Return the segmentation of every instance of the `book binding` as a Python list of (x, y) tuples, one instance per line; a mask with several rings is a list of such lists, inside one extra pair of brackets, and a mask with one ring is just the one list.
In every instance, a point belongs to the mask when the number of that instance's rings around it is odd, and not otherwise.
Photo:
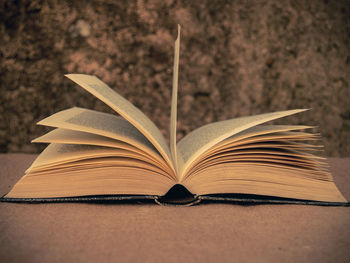
[(107, 203), (117, 204), (128, 203), (145, 203), (154, 202), (159, 205), (182, 206), (189, 206), (196, 205), (200, 203), (229, 203), (241, 205), (269, 205), (273, 204), (280, 205), (304, 205), (327, 206), (343, 206), (345, 207), (350, 206), (350, 202), (328, 202), (322, 201), (304, 200), (284, 198), (280, 198), (261, 196), (247, 195), (243, 197), (239, 195), (232, 195), (228, 196), (222, 195), (208, 195), (196, 196), (194, 195), (192, 199), (189, 198), (185, 199), (171, 200), (167, 199), (163, 196), (149, 195), (117, 195), (95, 196), (60, 197), (54, 198), (8, 198), (4, 197), (0, 198), (0, 202), (25, 203)]

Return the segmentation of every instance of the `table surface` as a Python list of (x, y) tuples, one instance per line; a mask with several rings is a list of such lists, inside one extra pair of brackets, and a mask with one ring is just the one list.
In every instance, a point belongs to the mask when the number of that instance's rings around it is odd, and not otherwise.
[[(5, 203), (0, 202), (0, 258), (2, 262), (124, 262), (199, 262), (226, 262), (230, 261), (241, 262), (350, 262), (350, 207), (329, 207), (298, 205), (261, 205), (245, 206), (230, 204), (205, 204), (189, 207), (161, 206), (153, 204), (114, 204), (68, 203), (39, 204)], [(0, 154), (0, 195), (7, 193), (37, 156), (25, 154)], [(346, 198), (350, 201), (350, 158), (330, 158), (329, 162), (337, 185)]]

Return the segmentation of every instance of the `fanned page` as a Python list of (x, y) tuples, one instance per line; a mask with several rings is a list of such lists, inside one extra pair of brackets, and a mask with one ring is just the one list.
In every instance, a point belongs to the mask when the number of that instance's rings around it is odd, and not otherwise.
[(94, 76), (81, 74), (69, 74), (65, 75), (72, 80), (105, 103), (122, 116), (138, 129), (154, 146), (168, 163), (172, 170), (175, 171), (170, 151), (164, 138), (160, 131), (150, 119), (136, 107), (128, 101), (113, 90), (106, 84)]
[(61, 128), (57, 128), (44, 135), (32, 140), (32, 143), (54, 143), (71, 144), (88, 145), (103, 146), (107, 147), (125, 149), (129, 151), (136, 152), (149, 152), (148, 150), (140, 149), (136, 147), (129, 143), (120, 140), (114, 139), (96, 134), (85, 132), (66, 129)]
[[(74, 137), (71, 137), (69, 141), (57, 141), (52, 134), (57, 135), (58, 131), (52, 131), (50, 135), (45, 135), (33, 141), (34, 142), (46, 142), (79, 143), (86, 137), (90, 138), (88, 144), (92, 144), (95, 139), (95, 145), (105, 145), (107, 138), (111, 138), (114, 144), (109, 139), (108, 143), (111, 145), (115, 145), (117, 139), (119, 145), (124, 142), (146, 153), (156, 161), (161, 164), (162, 167), (167, 166), (169, 167), (154, 147), (140, 131), (123, 118), (114, 115), (77, 107), (75, 107), (70, 109), (64, 110), (42, 120), (37, 124), (80, 132), (90, 133), (90, 135), (84, 134), (79, 134), (80, 140), (74, 140)], [(40, 158), (45, 158), (45, 151), (40, 154)], [(35, 167), (38, 163), (37, 159), (32, 165), (31, 168)], [(69, 136), (77, 136), (70, 131)], [(97, 141), (96, 136), (101, 136)], [(167, 169), (170, 174), (171, 170)], [(68, 131), (65, 132), (67, 135)]]
[[(167, 173), (169, 173), (169, 167), (156, 151), (145, 148), (141, 149), (123, 141), (99, 135), (86, 132), (58, 128), (54, 130), (32, 141), (32, 142), (37, 143), (65, 144), (82, 145), (86, 145), (101, 146), (119, 149), (125, 150), (136, 155), (141, 155), (147, 159), (151, 162), (156, 164)], [(40, 156), (45, 156), (47, 151), (45, 151)]]
[(49, 145), (39, 157), (35, 161), (35, 166), (24, 176), (20, 180), (6, 196), (10, 198), (52, 198), (76, 196), (105, 195), (125, 194), (128, 195), (164, 195), (174, 183), (173, 179), (157, 165), (152, 163), (145, 156), (121, 149), (100, 146), (84, 145), (58, 144), (54, 143)]
[(324, 158), (313, 154), (320, 149), (320, 145), (312, 143), (319, 139), (319, 135), (302, 131), (312, 127), (307, 126), (287, 125), (258, 125), (242, 131), (220, 142), (198, 156), (190, 165), (180, 183), (188, 189), (188, 190), (201, 196), (205, 195), (238, 193), (307, 200), (344, 203), (346, 201), (335, 185)]
[(178, 85), (178, 78), (179, 64), (180, 42), (180, 25), (178, 25), (178, 34), (177, 38), (175, 42), (174, 53), (174, 57), (173, 78), (172, 93), (171, 110), (170, 131), (170, 148), (176, 172), (178, 172), (178, 166), (176, 144), (176, 133), (177, 111), (177, 107)]
[[(147, 157), (135, 152), (132, 152), (126, 149), (121, 149), (108, 147), (89, 145), (69, 144), (51, 143), (35, 161), (32, 166), (28, 169), (26, 173), (30, 173), (32, 174), (37, 172), (42, 171), (51, 167), (63, 167), (68, 164), (73, 163), (79, 161), (85, 161), (89, 160), (92, 162), (96, 162), (100, 158), (104, 158), (108, 161), (109, 157), (127, 158), (134, 159), (145, 162), (150, 162)], [(76, 168), (79, 166), (77, 164)]]
[(39, 125), (43, 125), (53, 127), (85, 132), (91, 133), (119, 140), (125, 141), (132, 145), (141, 149), (144, 149), (153, 153), (153, 155), (157, 153), (156, 149), (154, 147), (143, 134), (139, 132), (136, 128), (123, 118), (110, 114), (77, 107), (75, 107), (58, 112), (38, 122)]
[[(208, 156), (221, 151), (222, 150), (235, 143), (239, 143), (244, 141), (245, 144), (244, 147), (249, 148), (246, 144), (250, 142), (250, 141), (254, 142), (259, 141), (256, 137), (260, 136), (260, 141), (266, 142), (268, 139), (272, 139), (276, 137), (276, 133), (284, 133), (288, 132), (288, 134), (280, 135), (280, 138), (284, 139), (288, 139), (293, 138), (296, 140), (300, 138), (305, 139), (312, 140), (315, 135), (313, 134), (308, 134), (300, 132), (292, 132), (290, 131), (308, 129), (312, 128), (311, 126), (299, 125), (258, 125), (245, 130), (235, 134), (217, 144), (209, 150), (204, 152), (201, 156), (197, 157), (195, 161), (190, 163), (186, 176), (188, 176), (189, 169), (191, 169), (199, 163), (201, 162)], [(315, 148), (319, 148), (321, 146), (311, 145)], [(282, 146), (286, 149), (287, 144)], [(272, 134), (269, 138), (265, 135), (269, 135)], [(304, 148), (307, 146), (303, 144)]]
[(231, 136), (249, 128), (253, 127), (266, 122), (298, 113), (305, 111), (307, 109), (295, 109), (297, 110), (292, 110), (269, 113), (252, 116), (244, 117), (213, 123), (203, 126), (190, 133), (180, 140), (177, 146), (178, 154), (178, 159), (181, 159), (179, 170), (180, 170), (180, 181), (186, 173), (189, 166), (202, 154), (218, 143), (226, 139)]

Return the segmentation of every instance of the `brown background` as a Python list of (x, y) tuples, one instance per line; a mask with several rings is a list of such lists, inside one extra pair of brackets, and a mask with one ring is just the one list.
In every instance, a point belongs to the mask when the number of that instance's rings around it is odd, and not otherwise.
[(101, 0), (83, 1), (5, 1), (0, 1), (0, 152), (37, 152), (44, 146), (30, 145), (30, 140), (44, 133), (45, 129), (34, 124), (38, 121), (57, 111), (76, 106), (111, 112), (107, 107), (65, 78), (64, 73), (83, 73), (96, 75), (145, 112), (161, 129), (166, 136), (168, 131), (173, 55), (173, 44), (176, 34), (176, 23), (182, 24), (182, 40), (180, 62), (179, 137), (204, 124), (233, 117), (294, 108), (314, 108), (310, 111), (288, 119), (290, 123), (318, 125), (326, 146), (326, 154), (334, 156), (350, 156), (350, 51), (350, 1), (263, 1), (176, 1), (172, 0), (128, 1)]

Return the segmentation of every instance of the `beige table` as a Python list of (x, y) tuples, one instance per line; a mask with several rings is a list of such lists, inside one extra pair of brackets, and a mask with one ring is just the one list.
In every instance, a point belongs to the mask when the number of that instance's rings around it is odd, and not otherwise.
[[(190, 207), (171, 207), (148, 204), (112, 204), (108, 205), (79, 203), (34, 204), (0, 203), (0, 262), (186, 262), (341, 262), (350, 262), (350, 207), (328, 207), (297, 205), (269, 205), (243, 206), (228, 204), (207, 204)], [(35, 155), (16, 154), (0, 155), (0, 193), (5, 194), (22, 175), (24, 171), (34, 159)], [(329, 159), (338, 186), (348, 200), (350, 200), (350, 158), (345, 159)]]

